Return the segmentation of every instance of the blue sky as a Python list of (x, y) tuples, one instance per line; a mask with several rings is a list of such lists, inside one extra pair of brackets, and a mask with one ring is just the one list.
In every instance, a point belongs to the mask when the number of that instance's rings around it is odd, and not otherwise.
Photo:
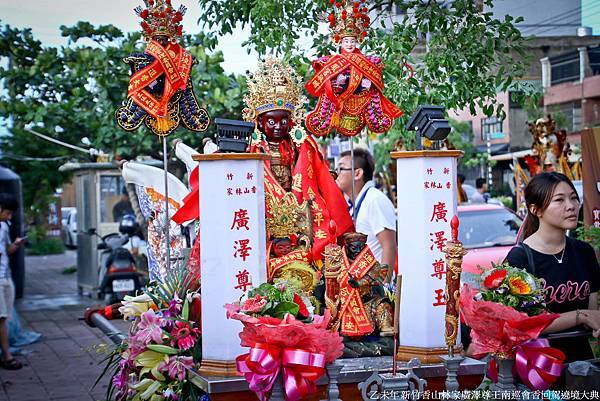
[[(143, 4), (143, 0), (0, 0), (0, 19), (2, 23), (21, 28), (27, 27), (31, 28), (36, 38), (46, 45), (51, 46), (67, 45), (66, 39), (61, 37), (59, 29), (61, 25), (73, 25), (79, 21), (88, 21), (95, 25), (112, 24), (126, 32), (139, 30), (139, 19), (132, 9)], [(242, 74), (249, 70), (255, 69), (257, 62), (257, 55), (248, 55), (246, 49), (242, 48), (241, 43), (247, 34), (242, 29), (234, 31), (234, 35), (228, 35), (220, 39), (219, 49), (223, 51), (225, 60), (222, 65), (226, 72), (231, 72)], [(196, 33), (201, 30), (197, 23), (200, 12), (197, 0), (174, 0), (173, 4), (177, 7), (180, 3), (186, 5), (188, 10), (184, 19), (184, 30), (189, 33)]]

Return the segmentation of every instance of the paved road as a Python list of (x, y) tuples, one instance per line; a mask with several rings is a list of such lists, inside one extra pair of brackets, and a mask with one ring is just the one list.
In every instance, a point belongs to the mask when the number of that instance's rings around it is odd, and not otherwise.
[[(103, 380), (94, 390), (90, 389), (102, 370), (98, 363), (103, 357), (101, 344), (110, 345), (108, 339), (97, 329), (88, 328), (80, 319), (86, 306), (93, 304), (95, 300), (77, 296), (76, 273), (63, 274), (63, 269), (76, 265), (76, 253), (71, 250), (62, 255), (26, 257), (26, 285), (24, 298), (17, 301), (16, 306), (24, 328), (42, 333), (41, 341), (23, 348), (31, 353), (17, 358), (28, 365), (18, 371), (9, 371), (0, 369), (0, 401), (77, 401), (104, 400), (107, 380)], [(126, 321), (115, 324), (122, 330), (126, 329)]]

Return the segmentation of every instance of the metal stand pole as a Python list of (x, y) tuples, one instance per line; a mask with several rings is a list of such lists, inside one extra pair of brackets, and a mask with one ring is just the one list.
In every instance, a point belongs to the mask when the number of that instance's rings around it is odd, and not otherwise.
[(168, 154), (166, 136), (162, 136), (163, 146), (163, 165), (164, 169), (165, 191), (165, 231), (166, 261), (167, 259), (166, 268), (170, 270), (170, 228), (169, 205), (168, 176)]
[(352, 213), (352, 219), (355, 226), (356, 224), (356, 215), (357, 211), (355, 202), (356, 200), (355, 185), (355, 181), (354, 179), (355, 175), (355, 171), (354, 152), (353, 137), (349, 137), (350, 142), (351, 162), (352, 189), (352, 206), (353, 204)]

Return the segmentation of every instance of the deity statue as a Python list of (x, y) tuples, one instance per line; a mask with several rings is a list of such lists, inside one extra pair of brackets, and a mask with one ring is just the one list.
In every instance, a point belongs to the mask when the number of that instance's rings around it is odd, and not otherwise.
[(119, 126), (126, 131), (133, 131), (140, 127), (143, 122), (155, 135), (166, 136), (173, 132), (182, 123), (190, 131), (205, 131), (209, 125), (210, 119), (206, 111), (200, 107), (194, 93), (190, 76), (191, 66), (197, 62), (191, 54), (181, 47), (178, 42), (183, 33), (180, 23), (187, 9), (182, 4), (177, 11), (172, 7), (171, 0), (144, 0), (146, 8), (136, 7), (135, 11), (142, 19), (141, 25), (147, 46), (143, 53), (134, 53), (123, 60), (131, 66), (132, 74), (129, 85), (127, 99), (115, 112), (115, 117)]
[(345, 0), (334, 2), (336, 10), (329, 15), (330, 28), (333, 32), (332, 38), (335, 44), (339, 44), (341, 49), (339, 54), (321, 57), (313, 62), (314, 75), (305, 86), (312, 96), (318, 97), (317, 107), (306, 116), (306, 124), (307, 130), (317, 136), (325, 136), (333, 129), (345, 136), (356, 136), (366, 125), (372, 133), (380, 134), (387, 132), (393, 124), (394, 119), (399, 117), (403, 114), (394, 104), (383, 95), (384, 84), (382, 78), (383, 63), (379, 57), (363, 55), (357, 46), (367, 34), (366, 30), (370, 21), (367, 8), (354, 1), (352, 5)]
[[(331, 330), (340, 330), (341, 335), (347, 336), (345, 356), (372, 356), (391, 352), (391, 342), (385, 339), (394, 335), (392, 302), (385, 295), (383, 285), (389, 282), (388, 273), (390, 267), (378, 263), (366, 243), (367, 236), (361, 233), (352, 232), (343, 234), (341, 238), (343, 246), (333, 243), (327, 245), (324, 253), (325, 304), (332, 314)], [(376, 333), (381, 341), (363, 341), (365, 337)]]
[(273, 281), (277, 279), (293, 279), (300, 283), (300, 287), (308, 296), (312, 294), (319, 280), (319, 271), (311, 264), (312, 258), (310, 253), (311, 247), (311, 211), (308, 201), (298, 204), (293, 194), (288, 192), (284, 197), (283, 202), (278, 201), (271, 194), (266, 193), (266, 202), (268, 210), (266, 226), (269, 236), (267, 250), (268, 281)]
[(270, 156), (265, 162), (265, 192), (268, 198), (266, 203), (267, 217), (271, 216), (272, 205), (286, 205), (293, 208), (308, 207), (310, 212), (309, 231), (303, 234), (310, 236), (308, 249), (312, 261), (321, 260), (324, 247), (329, 241), (329, 221), (334, 220), (341, 233), (352, 229), (353, 224), (342, 194), (329, 172), (329, 165), (321, 153), (318, 145), (312, 136), (308, 135), (302, 126), (304, 114), (305, 99), (302, 95), (301, 80), (291, 67), (276, 59), (269, 58), (259, 64), (258, 70), (247, 78), (248, 91), (244, 98), (246, 107), (243, 111), (243, 118), (256, 124), (249, 148), (250, 152), (263, 153)]

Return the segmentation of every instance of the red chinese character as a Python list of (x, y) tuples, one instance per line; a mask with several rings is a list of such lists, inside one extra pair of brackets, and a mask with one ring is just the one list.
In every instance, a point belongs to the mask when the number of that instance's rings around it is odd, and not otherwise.
[(247, 180), (252, 180), (253, 178), (253, 174), (249, 172), (248, 174), (247, 172)]
[(436, 289), (435, 292), (436, 293), (435, 298), (435, 302), (431, 305), (436, 306), (441, 306), (446, 305), (446, 301), (443, 289)]
[(249, 194), (250, 192), (249, 188), (247, 187), (245, 187), (243, 193), (245, 194)]
[(451, 189), (451, 183), (449, 182), (446, 183), (446, 188), (449, 189)]
[(432, 243), (431, 247), (430, 245), (430, 250), (433, 250), (434, 245), (441, 251), (443, 251), (443, 249), (447, 240), (444, 236), (444, 231), (441, 231), (437, 232), (428, 234), (431, 236), (435, 236), (435, 240), (434, 238), (429, 238)]
[(445, 263), (442, 259), (438, 259), (433, 262), (432, 265), (434, 269), (434, 273), (430, 275), (432, 276), (430, 277), (436, 277), (441, 280), (443, 275), (447, 273), (445, 269)]
[(250, 256), (250, 255), (249, 251), (252, 250), (252, 247), (248, 246), (251, 240), (247, 239), (242, 239), (238, 241), (233, 242), (235, 243), (234, 248), (236, 250), (234, 254), (234, 257), (239, 257), (243, 259), (243, 261), (246, 261), (246, 258)]
[(445, 222), (447, 222), (446, 216), (448, 211), (447, 211), (446, 207), (445, 202), (439, 202), (433, 206), (433, 212), (430, 221), (433, 221), (435, 217), (435, 222), (440, 222), (438, 221), (443, 220)]
[(229, 180), (229, 181), (233, 180), (233, 175), (232, 173), (228, 173), (227, 176), (227, 180)]
[(247, 287), (252, 286), (251, 278), (250, 277), (249, 273), (245, 268), (243, 271), (239, 271), (239, 272), (236, 276), (238, 285), (233, 288), (238, 289), (240, 289), (245, 292), (247, 289)]
[(256, 193), (256, 188), (254, 185), (251, 189), (252, 194), (253, 193)]
[(450, 170), (450, 169), (446, 167), (446, 168), (443, 169), (443, 173), (445, 174), (449, 174)]
[(237, 196), (238, 195), (241, 195), (242, 193), (242, 189), (240, 188), (236, 188), (235, 192)]
[(233, 196), (233, 189), (231, 188), (227, 188), (227, 195), (231, 196), (232, 194)]
[(428, 168), (426, 171), (426, 172), (428, 175), (432, 175), (433, 174), (433, 170), (432, 168)]
[(440, 189), (442, 188), (442, 184), (441, 183), (437, 183), (437, 188)]
[(425, 189), (429, 189), (429, 182), (424, 182), (424, 187)]
[(246, 209), (238, 209), (240, 210), (234, 212), (234, 217), (233, 222), (230, 228), (232, 231), (234, 227), (238, 230), (242, 228), (249, 230), (248, 224), (249, 220), (249, 218), (248, 213)]
[(435, 189), (436, 187), (436, 183), (433, 181), (431, 181), (430, 184), (429, 183), (431, 189)]

